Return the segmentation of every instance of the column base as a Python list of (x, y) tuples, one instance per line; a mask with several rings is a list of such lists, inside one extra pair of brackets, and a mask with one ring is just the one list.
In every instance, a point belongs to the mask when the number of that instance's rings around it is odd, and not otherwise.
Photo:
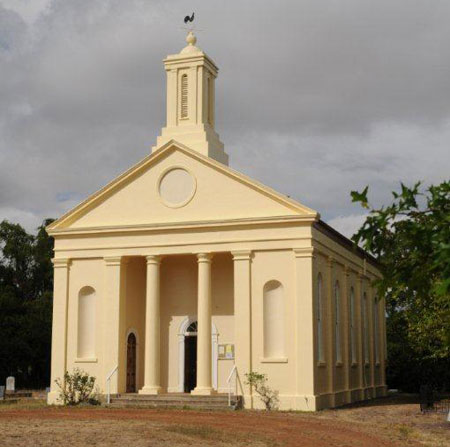
[(140, 390), (139, 389), (138, 394), (149, 395), (154, 395), (161, 394), (162, 392), (162, 388), (159, 386), (145, 386)]
[(215, 393), (215, 390), (211, 387), (196, 387), (195, 389), (191, 391), (191, 394), (194, 395), (211, 395)]

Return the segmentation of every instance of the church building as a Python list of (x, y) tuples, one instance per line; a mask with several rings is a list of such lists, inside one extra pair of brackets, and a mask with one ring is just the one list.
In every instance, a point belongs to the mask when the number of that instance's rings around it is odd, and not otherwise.
[(102, 394), (135, 393), (139, 396), (178, 393), (202, 396), (232, 392), (241, 398), (245, 408), (263, 408), (254, 390), (246, 384), (245, 375), (252, 371), (266, 374), (270, 388), (279, 392), (279, 409), (315, 410), (386, 395), (385, 374), (386, 345), (384, 299), (376, 296), (372, 281), (381, 275), (374, 259), (321, 220), (318, 212), (230, 168), (224, 146), (215, 130), (215, 84), (219, 68), (196, 44), (196, 37), (189, 31), (186, 47), (163, 61), (167, 75), (167, 122), (149, 155), (46, 228), (55, 241), (51, 387), (47, 402), (57, 404), (59, 395), (55, 380), (77, 367), (95, 377)]

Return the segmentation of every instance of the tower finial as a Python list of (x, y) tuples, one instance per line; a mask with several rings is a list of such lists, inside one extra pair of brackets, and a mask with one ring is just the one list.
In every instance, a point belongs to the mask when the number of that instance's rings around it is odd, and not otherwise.
[(186, 39), (186, 43), (187, 41), (188, 45), (190, 45), (194, 46), (196, 44), (197, 40), (197, 39), (192, 30), (190, 30), (187, 35)]

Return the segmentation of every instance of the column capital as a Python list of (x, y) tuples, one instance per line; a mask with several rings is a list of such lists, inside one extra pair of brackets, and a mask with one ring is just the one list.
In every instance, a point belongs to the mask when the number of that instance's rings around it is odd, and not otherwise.
[(211, 263), (213, 255), (210, 253), (197, 253), (197, 262), (200, 263)]
[(104, 261), (107, 266), (120, 266), (123, 261), (123, 257), (121, 256), (108, 256), (103, 258)]
[(333, 256), (328, 256), (327, 261), (327, 263), (330, 268), (333, 267), (333, 266), (335, 262), (335, 258), (334, 260)]
[(238, 251), (233, 251), (231, 252), (234, 261), (246, 260), (250, 260), (253, 256), (253, 252), (250, 250), (236, 250)]
[(157, 264), (158, 266), (161, 262), (161, 256), (159, 255), (147, 255), (146, 257), (146, 261), (147, 265), (152, 265)]
[(348, 276), (346, 277), (350, 276), (351, 270), (352, 270), (350, 266), (346, 264), (345, 266), (344, 264), (344, 272), (345, 276)]
[(72, 260), (69, 258), (53, 258), (52, 261), (54, 268), (68, 268), (71, 264)]
[(315, 256), (314, 251), (315, 253), (315, 248), (313, 247), (300, 247), (298, 248), (293, 248), (293, 252), (294, 252), (296, 258), (314, 258)]

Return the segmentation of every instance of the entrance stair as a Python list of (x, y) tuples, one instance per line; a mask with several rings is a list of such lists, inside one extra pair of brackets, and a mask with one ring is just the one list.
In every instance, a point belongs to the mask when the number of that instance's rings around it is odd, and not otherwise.
[(215, 394), (207, 396), (192, 395), (188, 393), (174, 393), (154, 395), (145, 395), (134, 393), (125, 393), (120, 395), (111, 396), (111, 402), (109, 406), (119, 408), (171, 408), (211, 410), (234, 410), (240, 408), (241, 404), (241, 400), (239, 396), (231, 396), (231, 406), (228, 405), (228, 394)]

